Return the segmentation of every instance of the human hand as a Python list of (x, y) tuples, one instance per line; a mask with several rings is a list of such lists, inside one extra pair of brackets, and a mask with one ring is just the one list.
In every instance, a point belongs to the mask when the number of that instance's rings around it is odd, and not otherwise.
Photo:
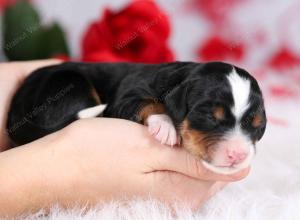
[(137, 197), (145, 198), (152, 197), (172, 205), (176, 201), (194, 208), (198, 208), (224, 186), (228, 182), (239, 180), (247, 176), (249, 169), (245, 169), (233, 175), (221, 175), (213, 173), (203, 167), (201, 162), (182, 148), (172, 148), (160, 144), (149, 135), (146, 127), (129, 121), (117, 119), (96, 118), (77, 121), (62, 130), (47, 136), (29, 144), (0, 153), (0, 181), (2, 185), (0, 192), (0, 216), (4, 213), (11, 215), (19, 214), (25, 211), (36, 211), (40, 209), (49, 207), (53, 204), (58, 204), (64, 207), (83, 206), (92, 206), (98, 203), (112, 200), (129, 199)]
[[(171, 148), (160, 144), (148, 133), (146, 127), (140, 125), (132, 122), (116, 119), (107, 119), (103, 118), (78, 121), (64, 130), (63, 145), (65, 153), (68, 157), (60, 166), (68, 169), (75, 173), (78, 172), (71, 181), (76, 187), (73, 189), (68, 188), (63, 190), (65, 192), (69, 189), (70, 191), (68, 201), (79, 201), (83, 204), (89, 203), (94, 204), (98, 202), (123, 197), (145, 196), (150, 195), (163, 201), (171, 203), (177, 200), (187, 204), (195, 208), (200, 206), (228, 182), (237, 181), (248, 175), (249, 168), (232, 175), (221, 175), (212, 172), (203, 167), (201, 162), (182, 148), (178, 147)], [(76, 189), (86, 192), (80, 196), (71, 192)]]
[(7, 135), (5, 131), (6, 129), (6, 119), (11, 100), (14, 94), (17, 89), (21, 84), (26, 77), (33, 71), (44, 66), (58, 64), (63, 61), (56, 59), (51, 59), (47, 60), (32, 61), (18, 62), (9, 62), (0, 64), (0, 107), (1, 105), (0, 112), (0, 152), (8, 148), (9, 146), (9, 140)]

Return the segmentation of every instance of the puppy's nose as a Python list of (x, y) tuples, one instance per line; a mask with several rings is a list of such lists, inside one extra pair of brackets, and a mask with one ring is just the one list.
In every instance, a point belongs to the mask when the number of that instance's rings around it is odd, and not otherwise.
[(244, 161), (248, 154), (245, 150), (241, 149), (227, 149), (227, 156), (226, 154), (227, 158), (227, 161), (233, 164), (238, 164)]

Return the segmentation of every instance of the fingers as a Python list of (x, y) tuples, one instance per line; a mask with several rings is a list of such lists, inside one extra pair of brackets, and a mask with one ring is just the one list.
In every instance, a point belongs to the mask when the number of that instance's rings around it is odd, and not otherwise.
[(28, 76), (31, 72), (39, 68), (47, 66), (59, 64), (64, 62), (58, 59), (47, 59), (45, 60), (36, 60), (34, 61), (14, 62), (15, 66), (16, 64), (20, 70), (20, 72), (24, 78), (25, 77)]
[[(236, 173), (228, 175), (217, 174), (205, 168), (200, 160), (189, 153), (181, 147), (169, 147), (158, 142), (150, 135), (146, 127), (126, 120), (114, 119), (108, 119), (100, 118), (102, 119), (81, 120), (81, 123), (89, 123), (89, 129), (92, 125), (92, 122), (98, 125), (97, 129), (93, 130), (103, 130), (103, 126), (108, 131), (112, 131), (113, 128), (113, 134), (117, 134), (122, 142), (122, 147), (119, 151), (123, 150), (126, 152), (130, 150), (135, 153), (132, 162), (136, 161), (140, 165), (137, 165), (137, 169), (144, 173), (149, 173), (157, 171), (169, 171), (200, 180), (229, 182), (241, 180), (247, 176), (251, 168), (247, 168)], [(112, 132), (108, 132), (109, 135)]]
[(7, 62), (0, 64), (0, 72), (2, 72), (6, 74), (6, 76), (10, 76), (16, 78), (16, 77), (20, 80), (21, 80), (29, 75), (30, 73), (39, 68), (47, 66), (59, 64), (64, 62), (58, 59), (47, 59), (45, 60), (25, 61), (17, 61)]
[(147, 177), (153, 178), (151, 182), (148, 178), (146, 178), (151, 185), (151, 193), (156, 197), (171, 205), (182, 205), (191, 208), (195, 210), (199, 208), (213, 196), (223, 188), (227, 183), (222, 182), (208, 181), (200, 180), (183, 175), (178, 173), (172, 172), (165, 172), (156, 172), (148, 174), (147, 173)]
[[(195, 157), (189, 153), (184, 149), (180, 147), (171, 148), (160, 146), (156, 153), (157, 154), (155, 160), (154, 164), (156, 164), (155, 168), (159, 170), (167, 170), (180, 173), (189, 176), (193, 178), (210, 181), (216, 181), (231, 182), (240, 180), (246, 177), (249, 173), (250, 167), (244, 169), (236, 173), (228, 175), (214, 173), (203, 166), (201, 160)], [(155, 151), (155, 147), (153, 147), (154, 152)]]

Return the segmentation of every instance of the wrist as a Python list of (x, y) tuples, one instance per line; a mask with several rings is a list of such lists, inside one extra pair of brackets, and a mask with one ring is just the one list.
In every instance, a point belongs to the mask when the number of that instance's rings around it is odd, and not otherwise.
[(58, 159), (60, 156), (56, 149), (59, 149), (60, 141), (55, 134), (29, 144), (0, 153), (0, 180), (1, 184), (0, 193), (0, 219), (2, 215), (14, 216), (23, 213), (37, 211), (42, 208), (47, 208), (59, 201), (61, 191), (62, 193), (63, 184), (67, 184), (68, 180), (66, 176), (60, 176), (60, 162)]

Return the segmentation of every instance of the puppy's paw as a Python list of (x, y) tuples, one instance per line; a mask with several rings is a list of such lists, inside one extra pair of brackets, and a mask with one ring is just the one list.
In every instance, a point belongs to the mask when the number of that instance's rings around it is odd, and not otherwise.
[(176, 130), (171, 119), (168, 115), (162, 114), (156, 114), (154, 115), (150, 115), (147, 120), (148, 128), (149, 133), (157, 139), (160, 143), (169, 145), (173, 146), (179, 142), (178, 139)]

